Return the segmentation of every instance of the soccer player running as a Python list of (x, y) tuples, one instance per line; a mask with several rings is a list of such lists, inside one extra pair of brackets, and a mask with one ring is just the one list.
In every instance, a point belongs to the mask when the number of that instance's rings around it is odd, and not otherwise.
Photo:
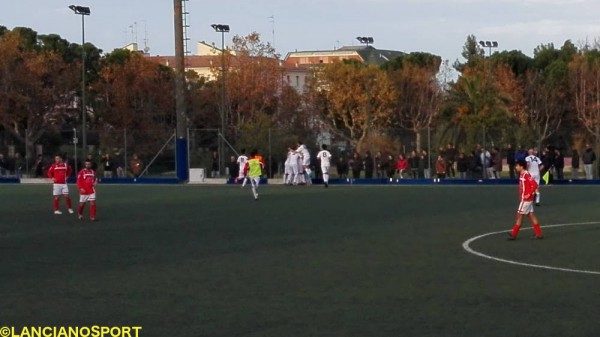
[(90, 204), (90, 220), (95, 222), (96, 218), (96, 201), (95, 186), (97, 182), (96, 178), (96, 174), (92, 167), (92, 163), (89, 159), (85, 161), (85, 167), (78, 173), (77, 180), (77, 186), (79, 190), (80, 194), (80, 199), (78, 209), (78, 216), (79, 220), (83, 220), (83, 211), (86, 203), (89, 202)]
[(243, 174), (243, 171), (246, 164), (248, 160), (248, 158), (245, 153), (246, 151), (245, 149), (241, 149), (241, 154), (238, 156), (237, 161), (238, 165), (239, 163), (239, 171), (238, 178), (235, 180), (239, 181), (241, 179), (243, 180), (242, 187), (244, 187), (247, 181)]
[(540, 172), (543, 166), (541, 159), (535, 155), (534, 149), (528, 149), (528, 155), (525, 159), (526, 163), (527, 163), (526, 170), (530, 173), (532, 177), (535, 181), (537, 183), (538, 187), (535, 192), (535, 205), (540, 207), (540, 194), (539, 190), (540, 178)]
[(535, 215), (533, 206), (534, 194), (538, 187), (538, 185), (531, 175), (527, 170), (527, 162), (523, 160), (519, 160), (516, 164), (515, 168), (519, 175), (519, 183), (520, 203), (517, 211), (516, 222), (511, 232), (509, 232), (509, 240), (515, 240), (522, 224), (523, 216), (527, 215), (531, 222), (535, 233), (533, 239), (542, 239), (543, 237), (538, 220)]
[(71, 166), (64, 162), (61, 155), (55, 155), (55, 161), (48, 170), (47, 175), (53, 182), (54, 210), (54, 214), (59, 215), (63, 213), (59, 210), (59, 201), (61, 196), (64, 196), (68, 210), (70, 214), (74, 213), (72, 209), (72, 205), (69, 193), (67, 182), (68, 177), (72, 174), (72, 170)]
[(321, 148), (323, 149), (317, 154), (317, 159), (320, 161), (321, 165), (322, 174), (324, 183), (324, 187), (326, 188), (328, 187), (329, 177), (329, 172), (331, 160), (331, 154), (327, 149), (327, 145), (323, 144), (322, 144)]
[(250, 158), (246, 164), (243, 171), (244, 172), (244, 176), (249, 178), (250, 182), (251, 182), (252, 190), (255, 200), (258, 200), (258, 189), (261, 177), (263, 173), (264, 168), (264, 164), (261, 160), (262, 157), (259, 156), (257, 150), (252, 150)]

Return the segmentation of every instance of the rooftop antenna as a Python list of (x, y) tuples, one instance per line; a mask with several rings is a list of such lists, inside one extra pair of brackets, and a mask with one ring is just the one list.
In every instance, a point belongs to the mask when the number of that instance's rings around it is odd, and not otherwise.
[(137, 46), (137, 22), (134, 22), (132, 26), (131, 24), (129, 27), (131, 30), (131, 39), (132, 37), (131, 43), (135, 43)]
[(146, 20), (143, 20), (144, 26), (144, 48), (143, 50), (145, 54), (148, 54), (150, 50), (148, 36), (147, 24)]
[(272, 47), (275, 48), (275, 17), (276, 16), (272, 15), (269, 17), (268, 18), (272, 24)]

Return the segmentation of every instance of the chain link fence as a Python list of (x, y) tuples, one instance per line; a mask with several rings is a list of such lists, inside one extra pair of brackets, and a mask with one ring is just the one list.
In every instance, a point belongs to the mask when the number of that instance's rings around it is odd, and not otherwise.
[[(555, 179), (584, 179), (582, 160), (585, 140), (574, 136), (566, 140), (560, 138), (552, 143), (540, 141), (526, 131), (488, 128), (480, 128), (468, 131), (450, 127), (427, 128), (419, 132), (398, 128), (370, 130), (370, 135), (359, 142), (351, 142), (345, 137), (318, 129), (301, 137), (284, 130), (257, 127), (235, 132), (228, 130), (223, 136), (218, 129), (188, 129), (190, 168), (204, 168), (206, 177), (225, 178), (234, 174), (237, 169), (235, 161), (243, 148), (248, 155), (254, 148), (266, 159), (268, 178), (282, 178), (288, 148), (296, 148), (298, 141), (303, 141), (311, 153), (313, 170), (316, 178), (320, 177), (320, 168), (315, 157), (322, 144), (327, 144), (333, 156), (331, 173), (333, 178), (380, 178), (403, 179), (426, 178), (481, 179), (514, 178), (514, 160), (522, 158), (528, 149), (535, 149)], [(91, 130), (87, 132), (87, 154), (94, 162), (100, 177), (175, 177), (175, 131), (167, 128), (151, 130)], [(0, 129), (0, 177), (43, 177), (55, 154), (61, 154), (78, 170), (84, 162), (80, 131), (70, 129), (66, 130), (46, 130), (26, 139)], [(579, 160), (573, 161), (574, 150), (578, 150)], [(598, 169), (598, 159), (593, 168)]]

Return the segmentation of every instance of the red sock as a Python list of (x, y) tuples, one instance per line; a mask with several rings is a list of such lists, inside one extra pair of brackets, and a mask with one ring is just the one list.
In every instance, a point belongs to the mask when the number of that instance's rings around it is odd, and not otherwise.
[(537, 237), (541, 237), (542, 235), (541, 228), (540, 230), (540, 225), (538, 224), (534, 224), (533, 227), (535, 234)]
[(90, 217), (93, 219), (95, 219), (96, 215), (96, 206), (97, 205), (94, 204), (90, 205)]
[(66, 197), (66, 204), (69, 209), (72, 209), (72, 203), (70, 197)]
[(80, 204), (78, 207), (78, 215), (82, 215), (83, 213), (83, 211), (85, 204)]
[(513, 227), (511, 236), (516, 238), (518, 234), (520, 227), (520, 225), (516, 225), (516, 223)]
[(59, 206), (59, 202), (58, 198), (55, 198), (54, 201), (54, 209), (55, 211), (58, 210)]

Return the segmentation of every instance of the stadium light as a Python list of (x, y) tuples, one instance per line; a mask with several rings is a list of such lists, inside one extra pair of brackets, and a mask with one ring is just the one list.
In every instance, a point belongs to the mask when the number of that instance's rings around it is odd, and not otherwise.
[(367, 47), (371, 44), (375, 43), (374, 42), (374, 38), (372, 37), (362, 37), (360, 36), (356, 38), (360, 43), (368, 45), (367, 46)]
[(479, 45), (480, 43), (481, 47), (488, 48), (489, 50), (489, 56), (491, 56), (491, 52), (492, 48), (498, 48), (498, 42), (496, 41), (479, 41)]
[(69, 8), (77, 15), (81, 15), (82, 21), (82, 84), (81, 100), (82, 118), (82, 150), (83, 158), (87, 158), (87, 151), (86, 112), (86, 103), (85, 98), (86, 80), (85, 75), (86, 71), (85, 60), (85, 16), (89, 16), (91, 12), (89, 7), (78, 6), (74, 5), (70, 5)]
[(222, 69), (221, 88), (220, 120), (220, 131), (221, 135), (218, 137), (219, 141), (219, 174), (221, 171), (224, 166), (224, 134), (225, 128), (226, 98), (226, 80), (225, 61), (224, 38), (224, 34), (230, 32), (230, 26), (226, 24), (212, 24), (211, 26), (216, 32), (221, 33), (222, 37), (221, 62)]

